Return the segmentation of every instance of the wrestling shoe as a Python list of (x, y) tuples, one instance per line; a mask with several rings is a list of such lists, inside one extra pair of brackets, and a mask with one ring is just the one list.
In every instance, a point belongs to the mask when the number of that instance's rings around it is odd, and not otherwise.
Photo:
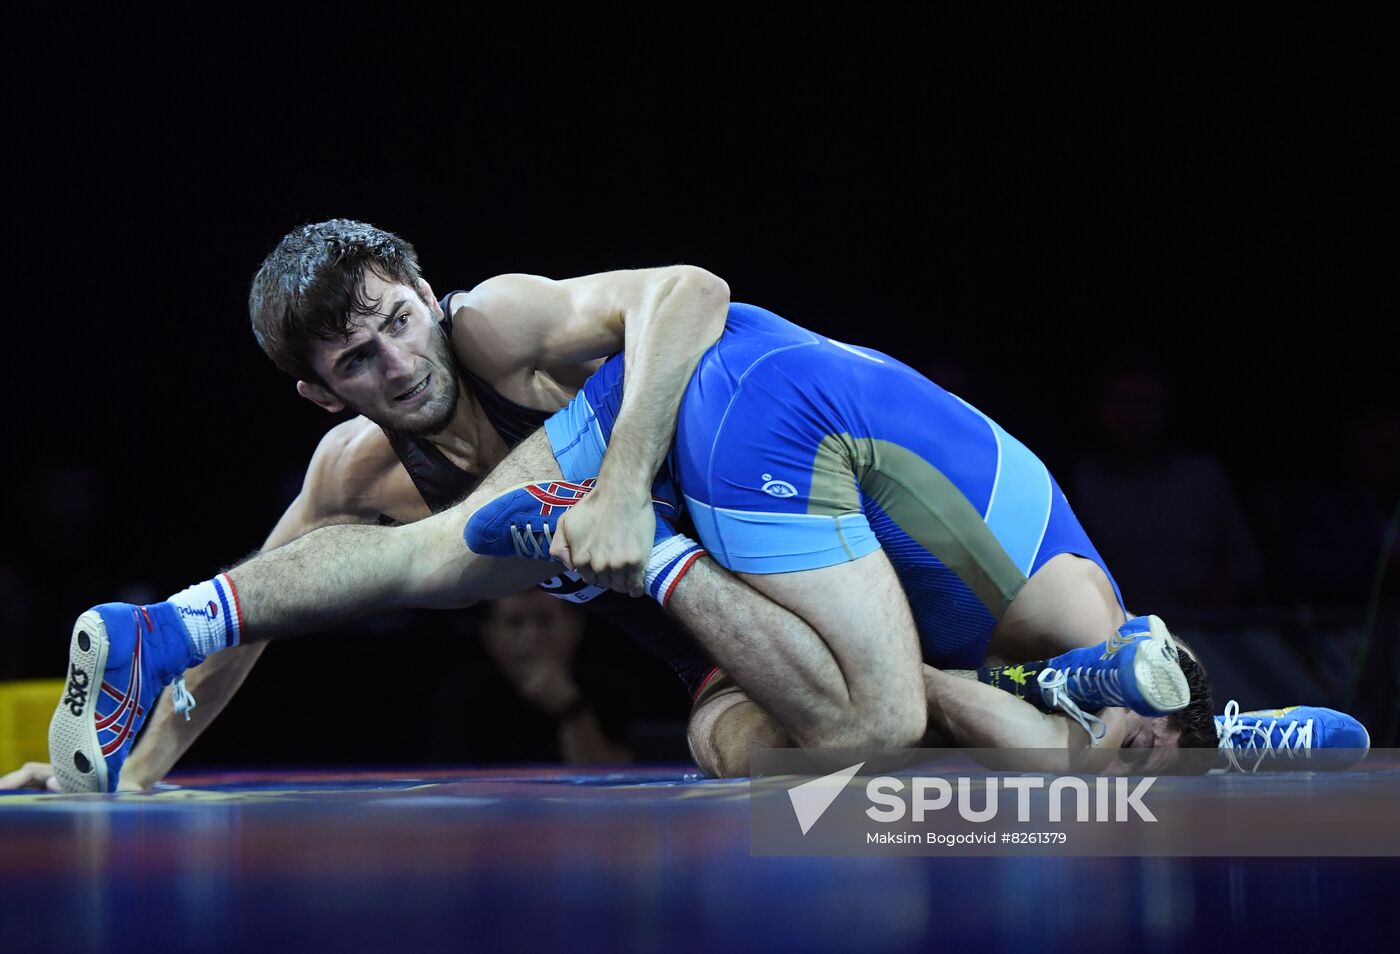
[[(463, 533), (467, 546), (476, 554), (498, 557), (519, 557), (553, 561), (549, 551), (560, 517), (595, 489), (597, 478), (589, 478), (581, 482), (557, 481), (524, 484), (506, 492), (482, 506), (469, 519)], [(652, 503), (657, 516), (654, 543), (659, 543), (675, 533), (672, 526), (679, 512), (675, 497), (668, 481), (658, 480), (653, 489)]]
[(204, 659), (195, 652), (175, 608), (168, 603), (139, 606), (123, 603), (102, 604), (82, 614), (75, 624), (70, 643), (70, 661), (65, 692), (52, 718), (49, 733), (50, 760), (63, 792), (115, 792), (122, 767), (143, 722), (166, 684), (175, 683), (173, 701), (177, 713), (187, 713), (195, 703), (184, 686), (183, 672)]
[(1099, 646), (1073, 650), (1051, 659), (1036, 676), (1046, 703), (1071, 715), (1097, 740), (1103, 736), (1103, 723), (1087, 712), (1112, 706), (1128, 708), (1143, 715), (1160, 716), (1185, 708), (1190, 698), (1189, 685), (1178, 661), (1176, 646), (1163, 622), (1156, 615), (1131, 619)]
[(1322, 707), (1294, 706), (1281, 709), (1240, 712), (1238, 702), (1231, 700), (1226, 706), (1223, 715), (1214, 717), (1220, 747), (1236, 770), (1255, 772), (1263, 765), (1269, 769), (1321, 768), (1334, 769), (1344, 768), (1363, 759), (1370, 750), (1369, 733), (1358, 720), (1342, 712)]

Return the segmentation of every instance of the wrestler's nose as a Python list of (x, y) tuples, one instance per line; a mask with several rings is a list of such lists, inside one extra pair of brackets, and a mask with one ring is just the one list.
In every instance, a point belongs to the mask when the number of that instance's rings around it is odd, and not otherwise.
[(400, 381), (410, 377), (415, 373), (416, 362), (414, 355), (407, 347), (400, 343), (390, 341), (383, 346), (383, 357), (386, 376), (389, 381)]

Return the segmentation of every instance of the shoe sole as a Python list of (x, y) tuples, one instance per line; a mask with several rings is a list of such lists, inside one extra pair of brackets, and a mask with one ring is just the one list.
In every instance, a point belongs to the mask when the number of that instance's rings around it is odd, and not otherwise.
[(1166, 714), (1184, 709), (1191, 702), (1189, 685), (1178, 661), (1178, 650), (1169, 632), (1160, 620), (1154, 617), (1149, 621), (1149, 635), (1137, 648), (1133, 662), (1133, 670), (1139, 691), (1147, 705), (1158, 714)]
[[(105, 623), (96, 611), (82, 613), (75, 624), (70, 643), (70, 663), (64, 698), (57, 706), (49, 728), (49, 750), (52, 767), (63, 791), (69, 793), (105, 793), (108, 789), (108, 768), (98, 741), (96, 725), (96, 706), (109, 649)], [(81, 672), (87, 679), (87, 698), (76, 712), (67, 702), (67, 688)]]

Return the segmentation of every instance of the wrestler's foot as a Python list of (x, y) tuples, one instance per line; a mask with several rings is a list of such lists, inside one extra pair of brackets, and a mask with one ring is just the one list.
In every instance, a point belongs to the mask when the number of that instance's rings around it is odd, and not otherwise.
[(1242, 771), (1257, 771), (1268, 758), (1267, 768), (1343, 768), (1364, 758), (1370, 747), (1369, 733), (1359, 721), (1349, 715), (1329, 708), (1297, 706), (1273, 710), (1258, 710), (1241, 713), (1237, 701), (1231, 700), (1226, 706), (1223, 715), (1214, 718), (1220, 747), (1226, 753), (1232, 766)]
[(196, 654), (175, 608), (167, 602), (144, 606), (116, 603), (97, 606), (82, 614), (75, 623), (70, 644), (70, 661), (65, 692), (51, 721), (49, 733), (50, 758), (56, 776), (64, 792), (115, 792), (121, 770), (139, 730), (165, 684), (176, 682), (173, 700), (177, 712), (189, 712), (195, 701), (184, 688), (183, 671), (204, 659)]
[[(524, 484), (506, 492), (482, 506), (470, 517), (464, 531), (464, 541), (473, 552), (488, 556), (554, 560), (549, 551), (560, 517), (590, 493), (597, 486), (595, 477), (580, 482), (558, 481)], [(653, 506), (657, 516), (655, 542), (660, 542), (675, 533), (671, 523), (677, 516), (677, 505), (659, 495), (659, 485), (653, 488)]]
[(1038, 677), (1046, 703), (1065, 710), (1067, 704), (1083, 710), (1096, 710), (1111, 706), (1125, 707), (1144, 715), (1161, 716), (1184, 708), (1190, 700), (1189, 686), (1178, 661), (1176, 646), (1163, 622), (1157, 616), (1144, 616), (1128, 621), (1108, 640), (1096, 647), (1073, 650), (1051, 659)]

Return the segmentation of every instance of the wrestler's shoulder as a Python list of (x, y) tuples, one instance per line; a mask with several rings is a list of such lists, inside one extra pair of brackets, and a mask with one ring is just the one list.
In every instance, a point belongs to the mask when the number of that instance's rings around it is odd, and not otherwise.
[(452, 295), (447, 305), (451, 309), (453, 350), (458, 362), (494, 387), (509, 382), (536, 354), (539, 327), (559, 308), (557, 283), (537, 275), (508, 273), (487, 278), (469, 290)]
[(373, 468), (397, 461), (397, 456), (382, 428), (363, 416), (356, 416), (340, 423), (331, 428), (323, 435), (314, 453), (312, 466), (339, 471), (349, 468)]
[(323, 436), (308, 468), (303, 494), (309, 507), (322, 519), (375, 519), (382, 513), (405, 522), (409, 510), (417, 518), (422, 505), (407, 473), (382, 429), (364, 417), (356, 417), (336, 425)]

